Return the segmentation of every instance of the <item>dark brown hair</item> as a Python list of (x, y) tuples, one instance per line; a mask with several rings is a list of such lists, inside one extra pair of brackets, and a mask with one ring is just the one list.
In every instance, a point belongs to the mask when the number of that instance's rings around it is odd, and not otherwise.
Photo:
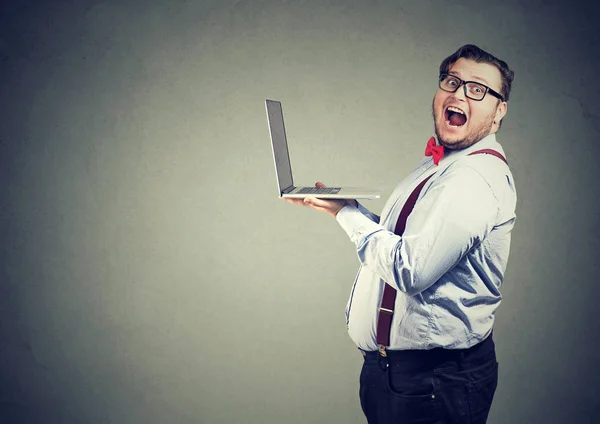
[(461, 58), (472, 60), (479, 63), (486, 63), (495, 66), (500, 72), (502, 81), (502, 85), (500, 93), (504, 98), (505, 102), (509, 100), (512, 82), (514, 78), (514, 73), (505, 62), (476, 46), (471, 44), (468, 44), (461, 47), (454, 53), (445, 59), (440, 66), (440, 75), (444, 73), (448, 73), (451, 65)]

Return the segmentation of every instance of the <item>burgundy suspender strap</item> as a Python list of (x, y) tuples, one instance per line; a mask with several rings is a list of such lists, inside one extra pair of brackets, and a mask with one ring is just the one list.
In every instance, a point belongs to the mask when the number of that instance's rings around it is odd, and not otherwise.
[(492, 149), (482, 149), (477, 151), (473, 152), (468, 155), (469, 156), (477, 154), (490, 154), (500, 159), (506, 163), (508, 166), (508, 163), (505, 157), (500, 153)]
[[(397, 291), (393, 287), (386, 283), (385, 285), (378, 316), (376, 342), (380, 347), (380, 351), (384, 356), (385, 352), (384, 347), (389, 347), (391, 326), (395, 306), (395, 302)], [(397, 221), (394, 233), (398, 235), (402, 236), (405, 229), (407, 220), (414, 207), (422, 189), (427, 182), (436, 173), (433, 173), (425, 179), (415, 188), (406, 201), (401, 211)], [(483, 149), (471, 153), (468, 155), (483, 154), (490, 154), (497, 157), (502, 160), (508, 165), (506, 158), (497, 151), (490, 149)]]
[[(397, 291), (387, 283), (385, 285), (378, 317), (376, 343), (381, 346), (389, 346), (390, 342), (390, 332)], [(407, 220), (414, 207), (422, 189), (427, 182), (434, 174), (431, 174), (416, 187), (406, 201), (401, 211), (397, 221), (394, 233), (401, 236), (405, 229)]]

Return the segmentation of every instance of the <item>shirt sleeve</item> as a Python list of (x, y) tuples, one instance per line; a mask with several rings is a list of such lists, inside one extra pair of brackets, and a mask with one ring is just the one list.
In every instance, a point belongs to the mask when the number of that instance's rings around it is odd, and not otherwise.
[(407, 220), (406, 229), (401, 237), (365, 217), (355, 207), (345, 207), (338, 213), (337, 220), (356, 245), (359, 259), (361, 263), (389, 284), (410, 295), (417, 295), (435, 283), (442, 275), (455, 266), (466, 253), (484, 239), (494, 226), (499, 212), (499, 204), (490, 186), (478, 171), (468, 166), (451, 166), (443, 174), (436, 178), (421, 196)]

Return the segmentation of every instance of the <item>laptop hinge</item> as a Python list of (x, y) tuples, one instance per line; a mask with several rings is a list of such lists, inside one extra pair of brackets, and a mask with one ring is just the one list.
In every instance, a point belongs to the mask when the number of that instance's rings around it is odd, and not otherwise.
[(293, 185), (287, 188), (282, 191), (282, 194), (287, 194), (296, 189), (295, 188)]

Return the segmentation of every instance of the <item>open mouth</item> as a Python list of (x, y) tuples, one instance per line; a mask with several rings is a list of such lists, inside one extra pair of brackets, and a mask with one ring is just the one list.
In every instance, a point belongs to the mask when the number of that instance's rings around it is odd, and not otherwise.
[(444, 111), (444, 116), (446, 124), (455, 127), (461, 127), (467, 122), (467, 118), (465, 112), (456, 107), (450, 106)]

